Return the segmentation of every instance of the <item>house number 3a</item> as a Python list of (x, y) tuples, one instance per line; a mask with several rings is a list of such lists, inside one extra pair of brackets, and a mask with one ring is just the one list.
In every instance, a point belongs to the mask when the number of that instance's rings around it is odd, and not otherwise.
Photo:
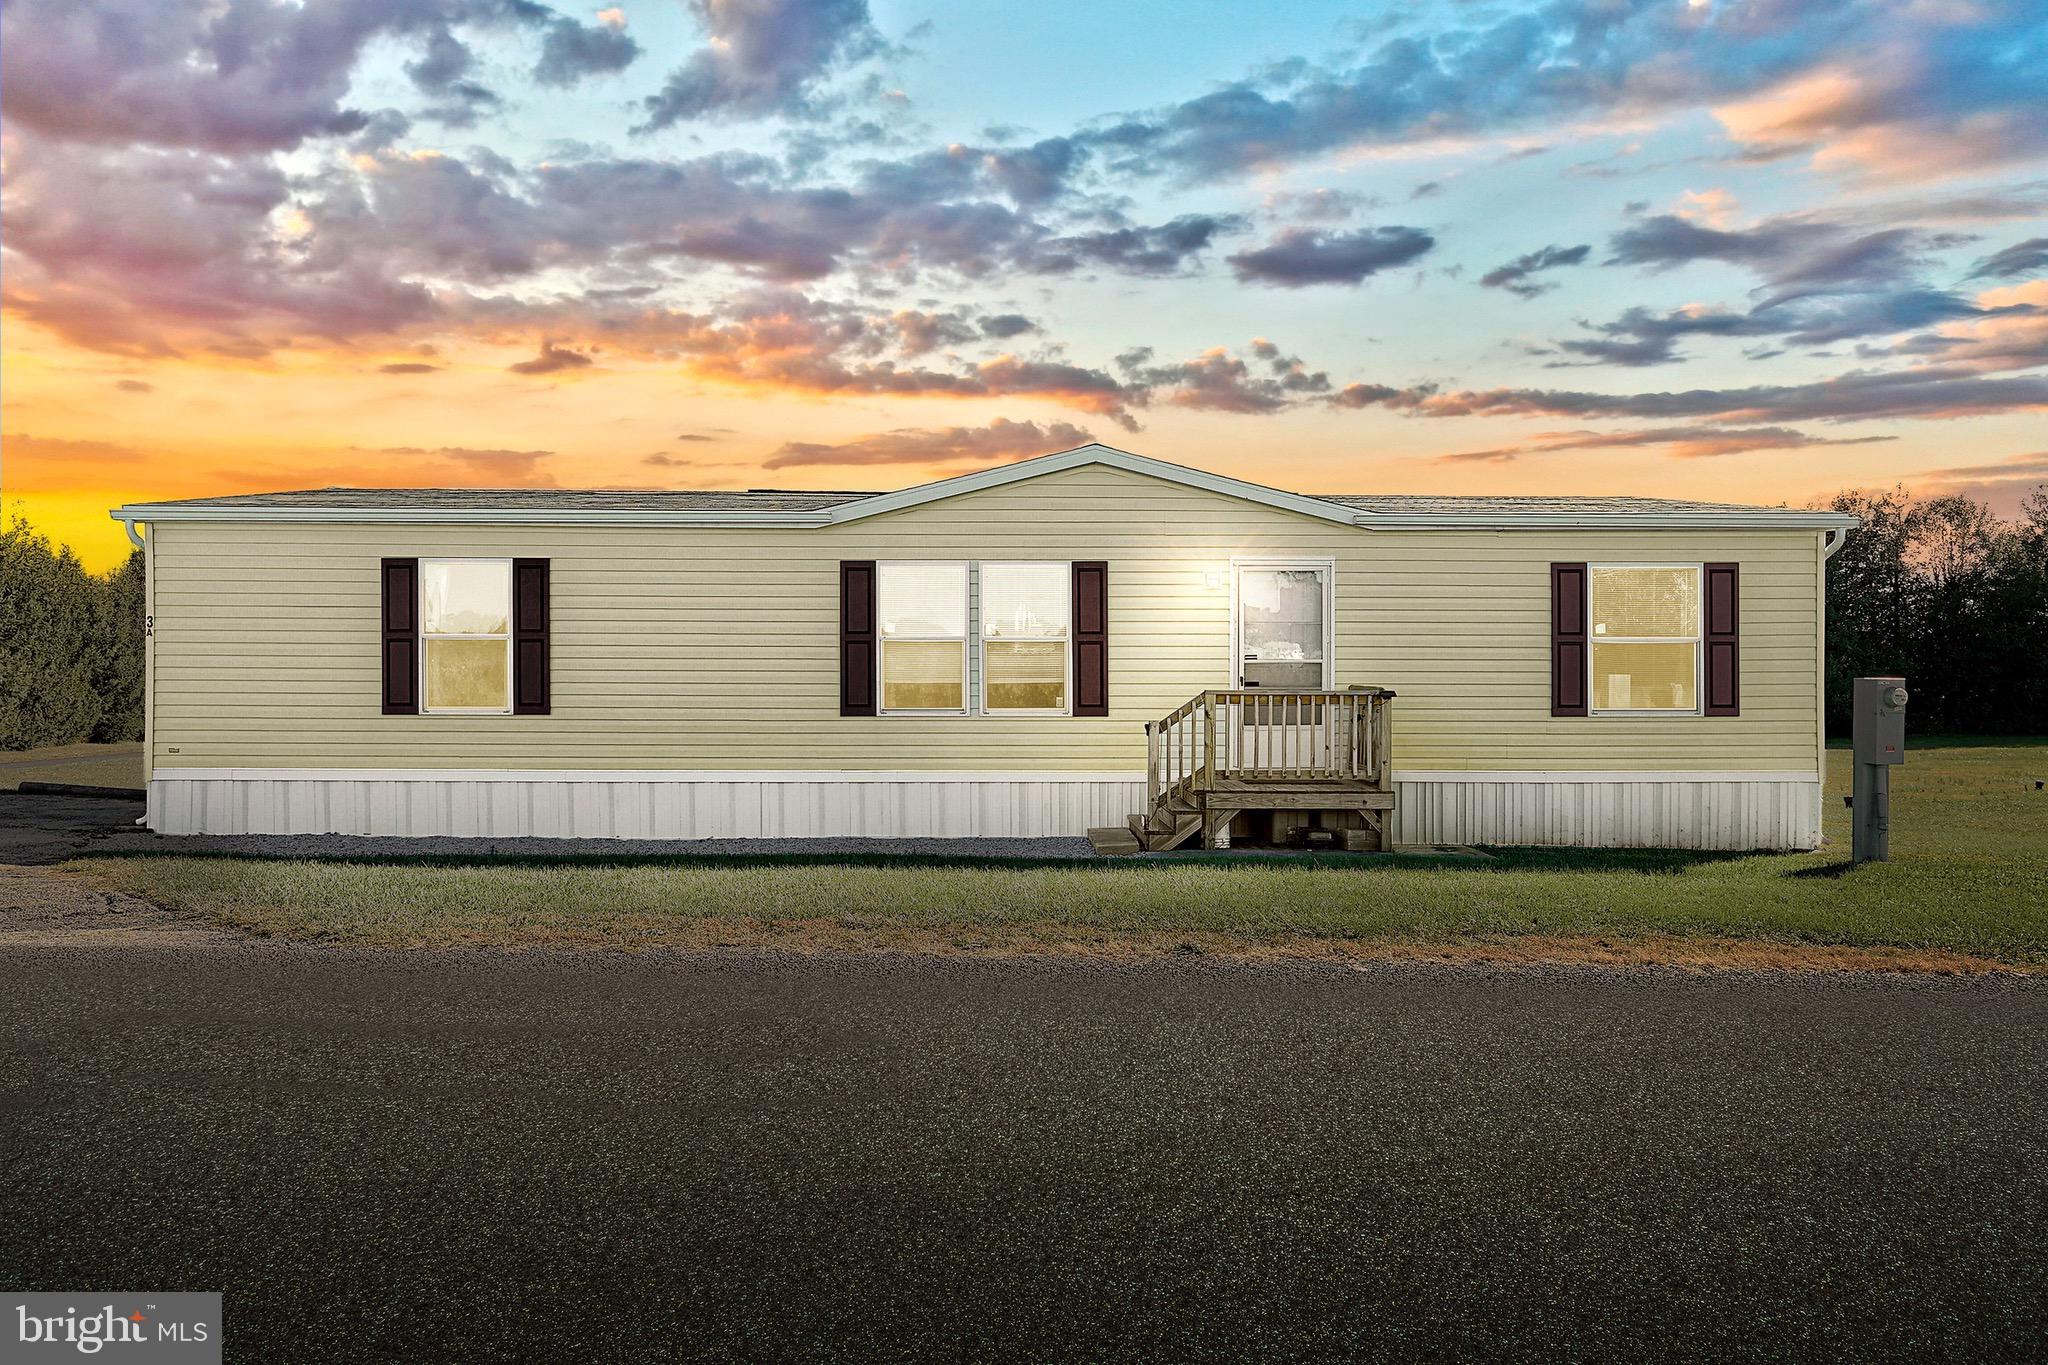
[(145, 614), (144, 629), (145, 638), (153, 638), (154, 628), (154, 619), (152, 614)]

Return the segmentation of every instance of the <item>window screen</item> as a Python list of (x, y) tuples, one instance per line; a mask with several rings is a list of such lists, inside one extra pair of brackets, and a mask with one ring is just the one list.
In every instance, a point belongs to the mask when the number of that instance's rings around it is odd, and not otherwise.
[(1072, 592), (1068, 563), (984, 563), (980, 573), (980, 611), (984, 709), (988, 711), (1064, 711), (1068, 707), (1069, 651)]
[(421, 622), (425, 711), (509, 712), (511, 704), (511, 565), (509, 560), (425, 560), (420, 561)]
[(1700, 619), (1700, 573), (1696, 566), (1595, 566), (1590, 570), (1591, 660), (1591, 707), (1596, 711), (1697, 711)]
[(886, 711), (962, 711), (966, 710), (967, 570), (966, 563), (884, 563), (877, 567), (877, 608), (880, 630), (881, 710)]

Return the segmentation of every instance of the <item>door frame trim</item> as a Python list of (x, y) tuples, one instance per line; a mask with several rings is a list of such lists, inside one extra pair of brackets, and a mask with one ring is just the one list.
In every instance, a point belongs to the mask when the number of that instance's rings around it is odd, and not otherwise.
[(1227, 669), (1228, 685), (1233, 689), (1242, 688), (1241, 587), (1242, 572), (1245, 568), (1266, 569), (1309, 569), (1321, 572), (1323, 584), (1323, 677), (1321, 689), (1333, 689), (1336, 669), (1335, 602), (1336, 559), (1329, 556), (1277, 555), (1231, 556), (1229, 651)]

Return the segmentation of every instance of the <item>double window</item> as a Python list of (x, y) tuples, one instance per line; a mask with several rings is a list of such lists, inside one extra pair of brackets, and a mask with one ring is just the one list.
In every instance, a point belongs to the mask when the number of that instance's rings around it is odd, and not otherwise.
[(1072, 578), (1066, 562), (947, 562), (884, 562), (877, 566), (880, 708), (883, 713), (991, 714), (1066, 713), (1070, 711)]
[(1591, 709), (1595, 713), (1695, 713), (1699, 712), (1702, 602), (1702, 571), (1699, 565), (1589, 565)]
[(422, 559), (419, 563), (419, 606), (423, 711), (432, 713), (508, 714), (511, 710), (512, 660), (512, 565), (509, 559)]

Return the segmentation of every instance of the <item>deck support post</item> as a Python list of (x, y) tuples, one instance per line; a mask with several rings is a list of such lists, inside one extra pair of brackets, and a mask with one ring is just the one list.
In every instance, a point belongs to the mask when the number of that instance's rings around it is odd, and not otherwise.
[(1204, 693), (1204, 746), (1202, 762), (1208, 781), (1212, 782), (1219, 774), (1216, 764), (1216, 709), (1213, 694)]
[(1148, 721), (1145, 726), (1148, 770), (1147, 800), (1149, 808), (1158, 802), (1164, 789), (1161, 779), (1161, 745), (1158, 725)]
[(1391, 707), (1382, 702), (1370, 709), (1371, 751), (1369, 755), (1370, 765), (1379, 791), (1392, 792), (1393, 788), (1390, 742), (1390, 721)]

